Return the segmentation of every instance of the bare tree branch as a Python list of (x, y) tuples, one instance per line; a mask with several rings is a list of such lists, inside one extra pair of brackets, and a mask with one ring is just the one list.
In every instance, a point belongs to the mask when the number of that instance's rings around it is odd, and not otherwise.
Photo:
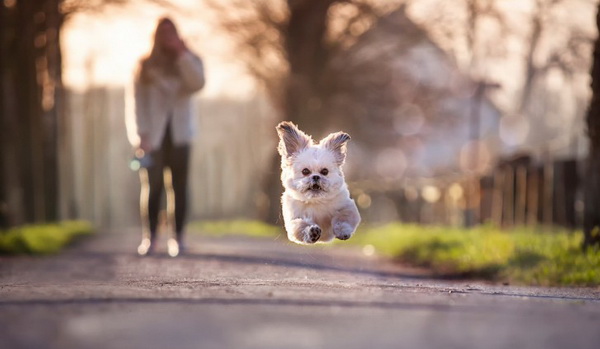
[(88, 12), (100, 12), (111, 7), (116, 7), (134, 4), (152, 4), (175, 11), (180, 11), (180, 8), (169, 0), (62, 0), (60, 6), (60, 10), (64, 18), (68, 18), (75, 13)]

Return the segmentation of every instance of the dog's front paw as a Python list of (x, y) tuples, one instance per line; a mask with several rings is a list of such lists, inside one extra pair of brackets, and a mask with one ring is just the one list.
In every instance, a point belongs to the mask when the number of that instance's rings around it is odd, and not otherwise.
[(350, 238), (353, 234), (354, 232), (354, 228), (349, 224), (345, 222), (338, 222), (333, 225), (333, 230), (334, 236), (338, 239), (342, 240), (346, 240)]
[(312, 244), (316, 242), (321, 236), (321, 229), (318, 225), (314, 224), (312, 225), (308, 225), (303, 231), (303, 242), (308, 244)]

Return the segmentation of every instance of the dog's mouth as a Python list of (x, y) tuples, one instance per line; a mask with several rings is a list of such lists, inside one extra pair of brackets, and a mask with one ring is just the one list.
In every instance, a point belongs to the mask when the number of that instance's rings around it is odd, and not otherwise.
[(318, 183), (314, 183), (309, 186), (308, 185), (307, 191), (311, 191), (314, 192), (323, 190), (323, 189)]

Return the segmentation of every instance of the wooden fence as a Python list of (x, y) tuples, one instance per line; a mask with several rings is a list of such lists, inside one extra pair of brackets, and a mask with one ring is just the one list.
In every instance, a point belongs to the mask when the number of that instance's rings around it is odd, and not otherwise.
[[(129, 169), (132, 151), (127, 139), (124, 119), (125, 107), (125, 93), (123, 89), (95, 88), (82, 93), (68, 92), (65, 117), (60, 127), (60, 177), (61, 217), (66, 218), (78, 218), (91, 220), (98, 226), (123, 227), (139, 225), (139, 180), (137, 174)], [(276, 144), (276, 135), (271, 125), (275, 124), (274, 114), (265, 101), (259, 99), (240, 101), (223, 99), (209, 100), (200, 98), (196, 101), (198, 133), (197, 140), (193, 146), (190, 174), (190, 219), (235, 217), (255, 215), (263, 200), (260, 191), (261, 178)]]
[[(554, 224), (569, 227), (580, 227), (582, 206), (579, 175), (581, 164), (575, 160), (556, 160), (539, 163), (526, 156), (501, 161), (491, 174), (475, 178), (462, 177), (404, 180), (398, 183), (351, 183), (350, 187), (362, 213), (364, 222), (383, 222), (393, 220), (416, 223), (467, 226), (490, 222), (498, 226), (509, 227), (521, 225)], [(60, 179), (61, 217), (89, 219), (99, 226), (122, 227), (139, 225), (139, 181), (136, 173), (129, 169), (132, 151), (127, 139), (124, 120), (125, 107), (125, 92), (121, 89), (96, 88), (82, 93), (68, 92), (65, 117), (60, 124)], [(199, 135), (193, 147), (190, 177), (190, 219), (246, 217), (259, 217), (268, 204), (268, 198), (262, 191), (266, 171), (270, 170), (277, 140), (273, 127), (278, 120), (266, 101), (258, 99), (244, 101), (196, 99)]]
[[(574, 159), (555, 160), (537, 163), (527, 156), (522, 156), (513, 159), (500, 161), (497, 167), (488, 175), (480, 177), (457, 177), (407, 181), (394, 188), (387, 186), (379, 188), (357, 183), (351, 186), (365, 217), (377, 217), (382, 215), (381, 210), (388, 211), (386, 217), (409, 223), (430, 224), (439, 224), (455, 226), (470, 226), (489, 223), (506, 228), (525, 225), (557, 225), (569, 228), (581, 228), (583, 204), (580, 175), (583, 166), (582, 162)], [(360, 198), (364, 196), (368, 197), (366, 206)]]

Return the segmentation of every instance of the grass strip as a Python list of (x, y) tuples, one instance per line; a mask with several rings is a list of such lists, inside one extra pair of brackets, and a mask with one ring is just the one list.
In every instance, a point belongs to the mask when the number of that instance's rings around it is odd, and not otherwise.
[(191, 223), (191, 230), (199, 231), (203, 234), (216, 236), (231, 235), (244, 235), (256, 237), (275, 237), (278, 235), (282, 234), (281, 228), (273, 225), (256, 220), (242, 219), (237, 219), (233, 220), (212, 220), (200, 221)]
[(527, 228), (504, 231), (487, 226), (472, 229), (411, 225), (395, 223), (379, 227), (361, 229), (351, 241), (364, 246), (371, 245), (380, 253), (413, 265), (428, 267), (439, 275), (482, 278), (525, 285), (556, 286), (600, 286), (600, 250), (583, 253), (581, 247), (583, 236), (581, 232), (558, 231), (540, 232)]
[(0, 231), (0, 254), (8, 255), (25, 254), (38, 255), (53, 254), (58, 252), (76, 238), (82, 236), (91, 234), (93, 230), (91, 224), (85, 221), (64, 221), (57, 223), (24, 225)]
[[(392, 223), (383, 226), (375, 227), (361, 226), (358, 231), (350, 240), (341, 242), (336, 241), (335, 246), (342, 246), (349, 243), (376, 249), (379, 254), (389, 256), (407, 264), (429, 268), (439, 276), (450, 276), (483, 279), (522, 285), (555, 286), (600, 286), (600, 250), (593, 250), (583, 254), (581, 247), (583, 233), (555, 229), (551, 231), (541, 232), (525, 227), (507, 231), (488, 226), (482, 226), (472, 229)], [(237, 219), (233, 220), (205, 221), (192, 223), (192, 229), (208, 235), (221, 236), (230, 234), (272, 238), (284, 234), (280, 227), (253, 220)]]

